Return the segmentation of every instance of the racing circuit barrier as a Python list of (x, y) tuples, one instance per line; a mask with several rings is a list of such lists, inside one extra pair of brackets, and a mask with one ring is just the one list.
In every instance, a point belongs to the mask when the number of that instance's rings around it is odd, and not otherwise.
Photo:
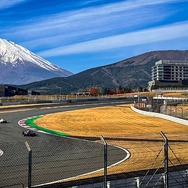
[(149, 101), (135, 101), (134, 106), (135, 108), (140, 109), (146, 111), (159, 113), (169, 115), (175, 117), (181, 118), (184, 119), (188, 119), (188, 108), (186, 108), (187, 104), (187, 98), (179, 98), (179, 100), (178, 100), (174, 98), (172, 99), (174, 100), (164, 101), (164, 97), (162, 98), (155, 98), (155, 100)]
[[(124, 138), (116, 138), (118, 142), (123, 142), (132, 152), (130, 157), (126, 160), (113, 166), (113, 164), (122, 159), (125, 153), (117, 148), (110, 145), (111, 138), (107, 138), (101, 143), (100, 139), (96, 141), (85, 141), (78, 139), (76, 146), (72, 143), (75, 139), (57, 137), (56, 139), (53, 138), (48, 140), (38, 141), (37, 137), (33, 138), (28, 138), (27, 144), (23, 141), (12, 143), (8, 143), (6, 142), (0, 143), (0, 149), (5, 152), (0, 157), (0, 188), (18, 188), (27, 187), (54, 188), (58, 187), (75, 188), (124, 188), (167, 187), (188, 187), (188, 157), (182, 157), (186, 151), (187, 141), (183, 140), (170, 141), (167, 145), (164, 146), (165, 143), (160, 135), (155, 140), (151, 140)], [(120, 166), (121, 170), (114, 168)], [(106, 167), (112, 165), (112, 166), (107, 169)], [(169, 151), (166, 154), (167, 147)], [(168, 186), (166, 183), (168, 180)]]

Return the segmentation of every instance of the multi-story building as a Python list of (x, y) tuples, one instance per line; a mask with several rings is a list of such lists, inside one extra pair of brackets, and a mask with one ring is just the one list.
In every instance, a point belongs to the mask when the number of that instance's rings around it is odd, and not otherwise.
[(152, 67), (152, 80), (153, 81), (149, 82), (149, 88), (154, 87), (154, 88), (163, 87), (177, 87), (188, 86), (188, 61), (176, 60), (160, 60), (155, 63), (155, 66)]

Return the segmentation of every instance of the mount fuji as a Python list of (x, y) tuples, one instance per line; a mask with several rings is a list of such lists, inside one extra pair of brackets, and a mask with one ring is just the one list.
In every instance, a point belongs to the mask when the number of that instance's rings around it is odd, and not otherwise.
[(0, 83), (3, 84), (14, 84), (18, 85), (31, 83), (32, 82), (39, 81), (56, 77), (67, 77), (72, 75), (74, 74), (70, 72), (55, 65), (33, 53), (23, 47), (5, 39), (0, 39)]

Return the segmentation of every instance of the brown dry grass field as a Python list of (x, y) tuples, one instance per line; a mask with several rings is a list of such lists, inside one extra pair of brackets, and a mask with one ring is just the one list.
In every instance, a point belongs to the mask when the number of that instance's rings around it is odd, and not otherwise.
[[(188, 151), (187, 147), (188, 135), (188, 126), (186, 126), (162, 119), (141, 115), (131, 110), (130, 105), (118, 105), (116, 106), (100, 107), (96, 108), (70, 111), (46, 115), (42, 118), (35, 121), (36, 124), (42, 127), (66, 133), (76, 137), (99, 137), (102, 135), (108, 143), (117, 146), (124, 148), (130, 151), (131, 157), (126, 161), (118, 165), (108, 169), (108, 174), (116, 174), (124, 172), (129, 172), (151, 168), (151, 166), (159, 152), (163, 146), (163, 140), (160, 134), (162, 130), (170, 141), (170, 146), (173, 150), (173, 153), (170, 149), (169, 154), (171, 161), (170, 166), (176, 165), (182, 164), (188, 164)], [(162, 160), (163, 162), (163, 150), (157, 159), (155, 164), (152, 168), (161, 166), (163, 168)], [(102, 171), (98, 173), (95, 173), (86, 177), (102, 175)], [(100, 142), (100, 138), (96, 141)], [(178, 157), (179, 161), (175, 158)]]

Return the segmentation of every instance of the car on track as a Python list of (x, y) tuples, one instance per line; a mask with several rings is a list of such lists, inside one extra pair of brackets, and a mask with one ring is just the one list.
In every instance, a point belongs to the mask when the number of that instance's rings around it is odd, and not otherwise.
[(8, 123), (8, 121), (3, 118), (1, 118), (0, 121), (0, 123)]
[(25, 130), (27, 131), (23, 131), (22, 134), (22, 135), (27, 136), (33, 137), (36, 136), (36, 133), (30, 130)]

